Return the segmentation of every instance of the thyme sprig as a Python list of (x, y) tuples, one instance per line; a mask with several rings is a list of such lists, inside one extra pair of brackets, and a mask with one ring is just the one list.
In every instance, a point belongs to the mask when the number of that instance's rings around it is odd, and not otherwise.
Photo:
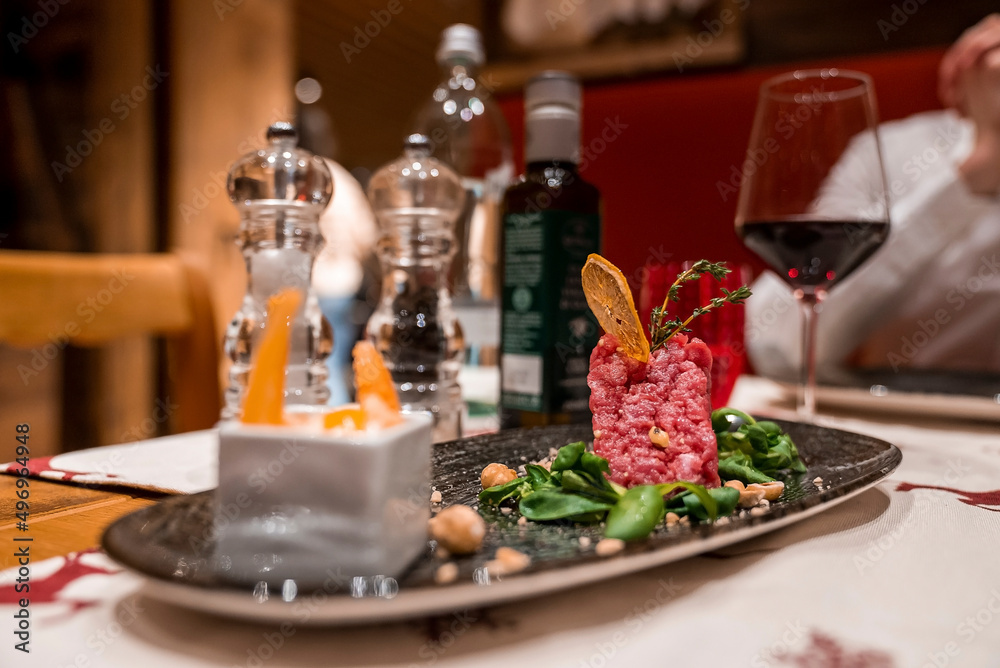
[(712, 263), (706, 260), (699, 260), (688, 269), (680, 273), (669, 289), (662, 305), (652, 309), (650, 326), (651, 352), (665, 345), (669, 339), (679, 332), (689, 332), (687, 325), (695, 318), (727, 304), (742, 304), (751, 294), (750, 289), (744, 285), (733, 291), (721, 288), (722, 296), (710, 299), (708, 304), (696, 308), (684, 321), (677, 317), (667, 319), (669, 302), (679, 302), (679, 290), (683, 284), (708, 275), (720, 282), (732, 270), (720, 263)]

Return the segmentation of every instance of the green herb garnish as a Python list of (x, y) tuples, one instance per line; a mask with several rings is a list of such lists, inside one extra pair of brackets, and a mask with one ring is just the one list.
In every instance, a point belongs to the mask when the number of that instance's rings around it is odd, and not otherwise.
[[(583, 441), (565, 445), (558, 452), (549, 471), (539, 465), (527, 465), (525, 475), (505, 484), (483, 490), (479, 495), (480, 502), (496, 506), (505, 501), (517, 501), (520, 513), (531, 521), (567, 520), (590, 523), (606, 520), (605, 536), (625, 540), (635, 540), (648, 536), (657, 525), (662, 523), (668, 510), (681, 516), (688, 515), (694, 520), (712, 522), (718, 517), (731, 514), (738, 501), (739, 493), (731, 488), (708, 490), (703, 486), (687, 482), (637, 486), (627, 490), (606, 478), (609, 468), (607, 460), (587, 451)], [(664, 497), (679, 490), (683, 492), (665, 501)]]
[[(746, 483), (760, 483), (774, 481), (774, 475), (784, 470), (800, 473), (807, 472), (792, 439), (776, 423), (768, 421), (757, 421), (746, 413), (730, 408), (722, 408), (712, 412), (712, 425), (717, 439), (719, 458), (719, 475), (725, 479), (736, 479)], [(739, 425), (733, 430), (733, 424)]]
[(712, 263), (706, 260), (699, 260), (693, 264), (691, 268), (681, 273), (669, 289), (662, 305), (652, 309), (650, 326), (651, 352), (665, 345), (667, 341), (677, 333), (691, 331), (686, 327), (693, 319), (720, 307), (727, 303), (742, 304), (751, 294), (750, 289), (744, 285), (733, 291), (721, 288), (722, 296), (710, 299), (709, 303), (695, 309), (692, 314), (682, 321), (679, 317), (667, 318), (669, 302), (679, 302), (679, 290), (683, 284), (708, 275), (720, 281), (732, 270), (720, 263)]

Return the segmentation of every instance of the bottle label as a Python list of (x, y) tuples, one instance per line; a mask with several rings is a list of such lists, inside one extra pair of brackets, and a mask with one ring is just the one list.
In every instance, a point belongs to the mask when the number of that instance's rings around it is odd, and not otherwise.
[(600, 251), (600, 215), (547, 210), (530, 213), (509, 213), (504, 216), (504, 273), (503, 280), (501, 405), (507, 409), (546, 413), (585, 412), (589, 406), (589, 389), (586, 382), (590, 355), (599, 338), (598, 325), (587, 304), (581, 283), (581, 270), (589, 254)]

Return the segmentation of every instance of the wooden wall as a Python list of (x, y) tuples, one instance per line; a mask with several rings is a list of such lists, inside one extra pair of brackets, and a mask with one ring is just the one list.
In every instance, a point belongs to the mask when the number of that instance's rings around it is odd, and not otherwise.
[[(0, 170), (15, 218), (0, 220), (0, 243), (6, 248), (92, 252), (172, 251), (184, 254), (210, 278), (218, 331), (236, 311), (245, 286), (244, 263), (234, 243), (238, 220), (225, 191), (226, 172), (233, 159), (264, 144), (264, 130), (271, 121), (293, 119), (293, 17), (291, 0), (104, 0), (93, 3), (58, 4), (58, 11), (19, 49), (3, 57), (0, 117), (5, 154), (15, 158)], [(31, 421), (36, 455), (156, 436), (171, 426), (157, 405), (176, 403), (159, 378), (165, 367), (156, 342), (142, 337), (98, 349), (63, 349), (26, 385), (18, 378), (18, 365), (29, 365), (37, 351), (0, 348), (0, 425)], [(13, 0), (2, 8), (2, 23), (20, 30), (21, 20), (39, 10), (34, 0)], [(82, 160), (66, 173), (51, 165), (66, 161), (67, 148), (90, 140)]]
[(221, 333), (237, 309), (245, 289), (245, 266), (235, 243), (239, 217), (224, 188), (229, 165), (244, 153), (264, 146), (266, 126), (277, 120), (294, 120), (295, 112), (292, 93), (294, 64), (292, 4), (290, 0), (222, 0), (213, 4), (202, 0), (176, 0), (169, 3), (171, 70), (169, 125), (165, 130), (169, 137), (169, 192), (166, 205), (170, 249), (188, 255), (209, 277), (213, 287), (217, 327)]

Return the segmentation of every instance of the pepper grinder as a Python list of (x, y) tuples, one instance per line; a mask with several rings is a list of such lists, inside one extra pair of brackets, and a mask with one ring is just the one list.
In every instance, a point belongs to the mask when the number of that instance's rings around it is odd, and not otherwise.
[(285, 405), (322, 405), (329, 399), (325, 360), (332, 350), (333, 337), (331, 327), (322, 314), (311, 286), (313, 264), (324, 242), (319, 225), (320, 216), (333, 196), (332, 174), (322, 159), (297, 147), (298, 134), (291, 123), (277, 122), (267, 129), (268, 147), (245, 155), (235, 162), (229, 173), (227, 187), (230, 199), (239, 211), (241, 219), (238, 242), (245, 259), (248, 277), (247, 290), (240, 308), (227, 328), (223, 347), (232, 362), (222, 419), (231, 419), (240, 415), (255, 351), (259, 344), (266, 318), (267, 299), (284, 288), (298, 288), (306, 297), (292, 321), (291, 341), (286, 370)]
[(368, 196), (378, 222), (380, 234), (377, 249), (383, 272), (381, 300), (367, 325), (367, 336), (381, 353), (392, 376), (404, 412), (429, 412), (434, 419), (434, 441), (438, 442), (460, 438), (463, 403), (457, 378), (464, 355), (464, 338), (453, 307), (447, 276), (455, 249), (454, 228), (465, 201), (466, 194), (459, 177), (449, 166), (431, 156), (431, 143), (425, 135), (415, 134), (406, 138), (403, 156), (379, 169), (369, 181)]

